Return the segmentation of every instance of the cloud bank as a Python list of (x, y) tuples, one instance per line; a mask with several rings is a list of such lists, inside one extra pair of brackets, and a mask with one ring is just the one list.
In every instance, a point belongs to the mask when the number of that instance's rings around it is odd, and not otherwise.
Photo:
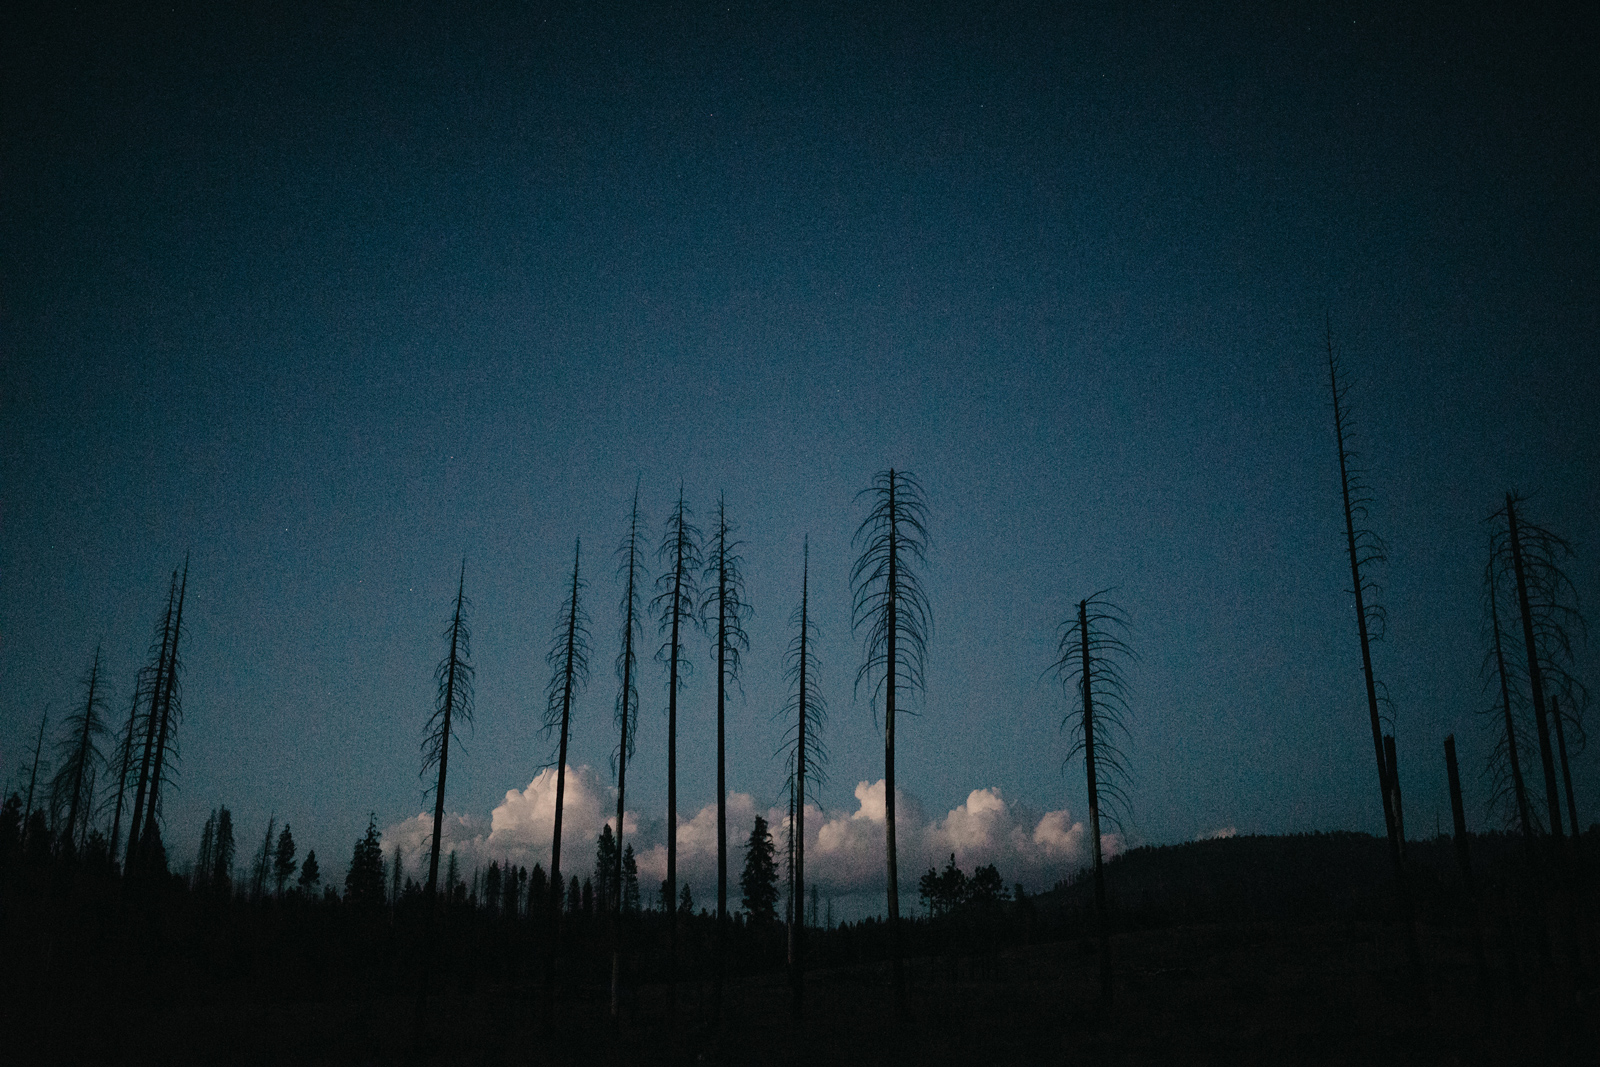
[[(965, 801), (938, 817), (927, 817), (913, 796), (896, 792), (897, 836), (902, 892), (911, 892), (926, 868), (943, 866), (952, 854), (963, 870), (994, 863), (1005, 880), (1042, 890), (1091, 861), (1088, 829), (1065, 809), (1041, 812), (1006, 798), (998, 786), (971, 790)], [(807, 803), (804, 824), (808, 879), (828, 892), (853, 893), (885, 888), (885, 781), (858, 783), (853, 811), (826, 811)], [(549, 767), (523, 789), (511, 789), (487, 819), (459, 813), (447, 814), (441, 833), (442, 855), (455, 849), (465, 874), (494, 860), (549, 869), (557, 773)], [(563, 871), (587, 877), (594, 865), (594, 843), (604, 825), (615, 825), (615, 792), (592, 767), (568, 767), (563, 820)], [(678, 881), (690, 884), (698, 902), (712, 901), (716, 875), (716, 804), (710, 803), (691, 814), (679, 813), (677, 840)], [(738, 904), (737, 880), (744, 861), (744, 848), (757, 813), (767, 819), (782, 856), (787, 807), (760, 807), (749, 793), (730, 792), (726, 802), (731, 907)], [(646, 897), (666, 874), (666, 819), (625, 812), (624, 840), (634, 846)], [(407, 873), (424, 878), (432, 831), (432, 812), (424, 812), (384, 830), (385, 853), (401, 848)], [(1101, 838), (1108, 857), (1121, 850), (1121, 837), (1109, 833)]]

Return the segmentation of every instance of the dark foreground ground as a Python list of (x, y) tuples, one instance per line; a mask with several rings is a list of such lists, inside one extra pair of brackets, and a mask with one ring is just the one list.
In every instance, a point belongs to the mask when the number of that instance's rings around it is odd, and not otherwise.
[(665, 986), (643, 986), (613, 1023), (603, 986), (563, 983), (551, 1010), (540, 1013), (538, 988), (526, 983), (446, 992), (434, 998), (429, 1029), (420, 1057), (412, 1044), (412, 997), (328, 999), (315, 1003), (245, 1003), (190, 990), (182, 997), (98, 998), (92, 977), (74, 1009), (11, 1000), (5, 1022), (6, 1062), (581, 1064), (644, 1063), (1136, 1064), (1369, 1063), (1478, 1064), (1600, 1062), (1595, 999), (1551, 1001), (1550, 990), (1530, 980), (1519, 995), (1505, 984), (1485, 996), (1470, 949), (1456, 931), (1424, 930), (1424, 950), (1431, 961), (1425, 1005), (1414, 995), (1395, 930), (1370, 923), (1214, 923), (1126, 933), (1113, 940), (1117, 991), (1110, 1007), (1098, 1000), (1098, 957), (1091, 942), (1073, 941), (1008, 948), (985, 960), (912, 959), (906, 1019), (896, 1025), (887, 970), (881, 965), (822, 970), (810, 976), (804, 1024), (791, 1021), (787, 985), (781, 975), (745, 977), (729, 983), (722, 1027), (712, 1026), (707, 985), (680, 986), (674, 1012)]
[[(699, 976), (669, 987), (669, 925), (655, 912), (625, 921), (626, 990), (617, 1019), (609, 1011), (611, 925), (603, 918), (573, 913), (561, 922), (554, 979), (546, 986), (545, 922), (497, 915), (464, 901), (431, 912), (420, 897), (390, 908), (328, 899), (258, 899), (190, 887), (177, 877), (125, 882), (112, 870), (43, 859), (0, 864), (0, 1067), (16, 1064), (806, 1064), (1481, 1064), (1600, 1065), (1600, 831), (1560, 867), (1503, 835), (1472, 838), (1477, 890), (1464, 879), (1448, 838), (1411, 844), (1407, 875), (1419, 923), (1423, 981), (1413, 980), (1384, 842), (1357, 834), (1248, 838), (1133, 850), (1107, 866), (1115, 981), (1112, 1002), (1103, 1004), (1091, 882), (1063, 883), (1049, 893), (905, 925), (907, 995), (903, 1013), (895, 1011), (885, 926), (871, 921), (813, 933), (803, 1022), (792, 1017), (781, 928), (736, 926), (729, 946), (729, 977), (719, 1024), (711, 1002), (714, 923), (702, 915), (679, 925), (677, 973)], [(424, 1035), (415, 1038), (416, 996), (425, 958), (433, 977)]]

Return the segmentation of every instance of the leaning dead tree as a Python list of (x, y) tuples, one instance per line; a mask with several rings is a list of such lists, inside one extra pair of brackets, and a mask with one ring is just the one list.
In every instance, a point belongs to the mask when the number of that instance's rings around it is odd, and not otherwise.
[(48, 704), (41, 715), (31, 767), (27, 799), (25, 803), (23, 814), (22, 845), (25, 849), (28, 844), (29, 832), (32, 825), (35, 793), (41, 762), (42, 744), (48, 718)]
[(471, 725), (473, 710), (473, 669), (470, 663), (470, 634), (465, 615), (470, 604), (464, 596), (464, 559), (458, 583), (458, 592), (451, 619), (442, 636), (448, 641), (449, 651), (435, 670), (436, 690), (435, 708), (426, 725), (422, 746), (423, 758), (421, 774), (427, 775), (430, 770), (437, 770), (436, 781), (428, 788), (434, 795), (435, 803), (429, 871), (426, 892), (431, 905), (435, 900), (439, 864), (450, 740), (461, 723)]
[(161, 788), (167, 783), (171, 769), (169, 761), (176, 756), (175, 734), (182, 715), (182, 696), (178, 681), (183, 669), (180, 654), (183, 614), (185, 605), (188, 563), (187, 557), (180, 580), (177, 606), (173, 621), (167, 668), (160, 687), (160, 711), (154, 734), (156, 741), (141, 839), (141, 848), (147, 864), (156, 861), (156, 851), (161, 841), (159, 824)]
[(816, 629), (809, 612), (809, 538), (804, 541), (801, 599), (790, 621), (796, 630), (785, 655), (784, 667), (791, 693), (780, 715), (787, 724), (785, 744), (791, 814), (788, 830), (791, 862), (790, 904), (802, 921), (791, 915), (789, 926), (789, 954), (791, 971), (792, 1011), (798, 1018), (804, 1011), (805, 926), (800, 906), (805, 894), (805, 800), (815, 799), (826, 779), (827, 750), (820, 737), (827, 720), (827, 705), (819, 689), (816, 649)]
[(697, 577), (703, 566), (700, 551), (700, 531), (690, 522), (681, 484), (679, 499), (667, 522), (657, 556), (664, 569), (657, 579), (657, 595), (652, 602), (660, 633), (665, 639), (656, 653), (657, 661), (668, 666), (667, 831), (667, 892), (665, 901), (669, 931), (669, 959), (670, 981), (675, 999), (677, 948), (677, 801), (676, 754), (678, 695), (681, 681), (693, 668), (686, 656), (684, 642), (699, 621)]
[(114, 760), (117, 769), (115, 777), (116, 791), (114, 803), (114, 815), (108, 855), (114, 862), (118, 850), (124, 804), (135, 751), (135, 734), (142, 694), (136, 681), (135, 690), (130, 701), (130, 709), (123, 737), (119, 742)]
[[(575, 543), (573, 572), (569, 591), (563, 602), (546, 661), (552, 672), (546, 691), (546, 708), (541, 732), (547, 740), (553, 733), (559, 737), (553, 757), (557, 770), (557, 784), (551, 862), (551, 884), (557, 887), (561, 886), (561, 842), (564, 806), (565, 776), (572, 704), (577, 694), (588, 682), (588, 619), (582, 608), (580, 598), (584, 584), (580, 576), (581, 541)], [(551, 893), (551, 917), (554, 922), (559, 916), (559, 893)]]
[(1113, 974), (1103, 868), (1103, 823), (1120, 828), (1120, 816), (1129, 809), (1124, 784), (1128, 778), (1125, 758), (1116, 735), (1126, 736), (1126, 720), (1129, 713), (1124, 665), (1138, 658), (1122, 636), (1130, 629), (1125, 614), (1101, 592), (1079, 602), (1076, 618), (1063, 622), (1053, 671), (1072, 701), (1061, 725), (1072, 732), (1073, 742), (1065, 758), (1069, 761), (1081, 754), (1084, 760), (1094, 866), (1096, 912), (1100, 946), (1101, 998), (1109, 1003), (1113, 996)]
[[(1570, 782), (1570, 766), (1566, 757), (1566, 735), (1570, 730), (1580, 750), (1584, 742), (1583, 713), (1588, 702), (1588, 690), (1575, 673), (1574, 641), (1586, 640), (1587, 626), (1566, 568), (1573, 555), (1570, 544), (1549, 529), (1527, 521), (1520, 510), (1525, 501), (1508, 492), (1503, 506), (1491, 515), (1491, 546), (1484, 584), (1497, 642), (1503, 619), (1517, 651), (1502, 650), (1496, 658), (1506, 712), (1505, 752), (1509, 756), (1528, 717), (1532, 719), (1544, 779), (1547, 828), (1559, 851), (1564, 835), (1561, 800), (1562, 785)], [(1575, 798), (1569, 787), (1566, 831), (1578, 834)], [(1538, 818), (1523, 814), (1524, 821), (1531, 826)], [(1519, 798), (1523, 808), (1531, 808), (1524, 797)]]
[(641, 540), (641, 518), (639, 508), (639, 488), (636, 482), (627, 535), (616, 554), (618, 576), (623, 579), (624, 593), (620, 605), (621, 617), (620, 648), (615, 667), (619, 685), (614, 721), (619, 738), (614, 758), (617, 787), (616, 837), (613, 886), (618, 887), (616, 906), (612, 909), (612, 971), (610, 1010), (613, 1017), (619, 1015), (621, 984), (621, 915), (624, 880), (624, 825), (627, 765), (634, 752), (639, 700), (637, 688), (637, 651), (642, 641), (641, 627), (643, 618), (639, 589), (647, 578), (643, 571), (645, 547)]
[(1513, 687), (1511, 670), (1505, 654), (1499, 603), (1503, 594), (1493, 537), (1483, 583), (1483, 601), (1489, 642), (1480, 673), (1487, 687), (1497, 691), (1498, 699), (1489, 712), (1494, 721), (1493, 734), (1495, 738), (1485, 769), (1491, 784), (1490, 807), (1506, 809), (1513, 815), (1525, 845), (1529, 848), (1534, 837), (1539, 831), (1528, 798), (1520, 754), (1528, 748), (1524, 724), (1526, 716), (1521, 687)]
[(1415, 978), (1420, 982), (1422, 967), (1400, 837), (1400, 827), (1394, 802), (1396, 785), (1385, 749), (1378, 684), (1373, 670), (1371, 642), (1385, 632), (1386, 616), (1378, 597), (1381, 592), (1374, 573), (1386, 561), (1386, 545), (1369, 523), (1372, 492), (1352, 442), (1352, 427), (1349, 406), (1350, 386), (1332, 346), (1330, 326), (1326, 340), (1327, 363), (1336, 434), (1345, 534), (1363, 675), (1387, 837), (1410, 964)]
[(717, 963), (714, 984), (714, 1018), (720, 1019), (725, 976), (728, 933), (727, 876), (725, 703), (728, 684), (738, 685), (742, 651), (747, 651), (750, 644), (742, 622), (749, 612), (749, 605), (745, 600), (740, 549), (742, 543), (734, 538), (735, 528), (727, 518), (725, 498), (719, 495), (716, 529), (702, 578), (704, 597), (699, 609), (706, 625), (712, 629), (712, 653), (717, 663), (716, 709), (717, 739)]
[(923, 689), (926, 646), (932, 627), (931, 611), (917, 571), (927, 563), (927, 506), (924, 491), (913, 474), (891, 468), (876, 475), (871, 486), (856, 495), (867, 499), (871, 507), (852, 538), (861, 551), (851, 571), (853, 631), (865, 630), (863, 661), (856, 675), (856, 692), (864, 681), (869, 683), (870, 703), (876, 716), (881, 697), (885, 743), (885, 796), (887, 900), (893, 980), (897, 1015), (903, 1016), (905, 1008), (905, 978), (901, 947), (897, 861), (895, 751), (898, 697)]
[(88, 672), (82, 682), (85, 692), (84, 703), (65, 720), (66, 732), (58, 746), (60, 758), (57, 770), (51, 781), (52, 810), (68, 812), (59, 841), (60, 851), (67, 855), (79, 850), (86, 838), (93, 808), (92, 796), (85, 794), (85, 787), (90, 786), (102, 761), (98, 743), (105, 732), (103, 717), (106, 696), (100, 668), (101, 649), (97, 646)]
[(188, 563), (186, 559), (181, 582), (176, 569), (171, 576), (168, 602), (158, 634), (151, 647), (153, 661), (144, 670), (136, 688), (145, 692), (146, 703), (142, 718), (143, 736), (134, 804), (125, 857), (125, 871), (130, 874), (147, 863), (156, 862), (160, 843), (158, 829), (160, 787), (170, 771), (167, 762), (173, 734), (182, 713), (181, 694), (178, 678), (183, 666), (179, 653)]

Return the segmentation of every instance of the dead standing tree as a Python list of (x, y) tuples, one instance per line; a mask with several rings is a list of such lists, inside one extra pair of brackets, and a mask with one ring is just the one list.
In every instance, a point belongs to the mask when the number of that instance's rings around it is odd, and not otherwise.
[(667, 873), (666, 916), (669, 928), (669, 986), (675, 1004), (677, 949), (677, 883), (676, 879), (677, 817), (676, 750), (678, 694), (681, 680), (693, 669), (683, 650), (688, 631), (699, 624), (697, 577), (703, 566), (700, 551), (700, 532), (690, 522), (681, 484), (679, 499), (667, 522), (657, 556), (667, 569), (657, 578), (658, 593), (652, 602), (660, 633), (666, 638), (655, 657), (668, 666), (668, 753)]
[(67, 730), (59, 746), (61, 761), (51, 783), (52, 810), (66, 809), (67, 817), (58, 845), (63, 854), (76, 853), (86, 838), (93, 808), (92, 796), (85, 796), (85, 786), (91, 784), (102, 761), (98, 740), (104, 735), (103, 713), (105, 696), (100, 667), (101, 649), (97, 646), (89, 671), (82, 681), (86, 694), (83, 706), (65, 719)]
[(437, 779), (430, 788), (435, 800), (428, 882), (426, 892), (430, 906), (435, 903), (450, 741), (459, 723), (471, 724), (474, 704), (473, 669), (470, 663), (470, 633), (465, 616), (469, 603), (464, 596), (464, 563), (463, 559), (458, 585), (458, 592), (451, 620), (443, 634), (450, 646), (447, 655), (439, 664), (435, 672), (437, 690), (435, 708), (427, 723), (422, 744), (423, 760), (421, 774), (437, 768)]
[(1422, 989), (1422, 966), (1404, 860), (1379, 707), (1379, 688), (1372, 665), (1371, 641), (1383, 633), (1386, 617), (1377, 596), (1381, 591), (1372, 574), (1386, 559), (1384, 541), (1367, 525), (1373, 493), (1365, 481), (1363, 470), (1357, 466), (1360, 456), (1351, 446), (1352, 430), (1348, 401), (1350, 388), (1332, 346), (1330, 326), (1326, 341), (1327, 364), (1335, 425), (1347, 552), (1349, 560), (1360, 652), (1384, 818), (1409, 962), (1419, 993)]
[[(791, 800), (791, 820), (789, 829), (791, 861), (791, 904), (797, 911), (805, 893), (805, 801), (819, 790), (825, 779), (827, 752), (819, 734), (827, 719), (827, 707), (819, 689), (814, 626), (810, 616), (808, 591), (809, 541), (804, 541), (801, 600), (790, 622), (797, 629), (785, 656), (784, 669), (792, 691), (780, 715), (789, 725), (785, 742), (788, 770), (788, 789)], [(796, 1018), (803, 1016), (805, 951), (804, 921), (789, 922), (789, 950), (792, 991), (792, 1011)]]
[(745, 599), (740, 549), (743, 543), (733, 538), (735, 527), (728, 521), (724, 496), (719, 496), (716, 530), (703, 576), (704, 596), (700, 611), (707, 626), (714, 626), (711, 649), (717, 664), (716, 715), (717, 727), (717, 957), (713, 1001), (714, 1018), (720, 1020), (725, 976), (728, 933), (727, 878), (725, 703), (728, 683), (738, 684), (742, 651), (748, 651), (748, 637), (742, 624), (750, 609)]
[(862, 662), (855, 681), (857, 692), (863, 680), (870, 681), (873, 712), (881, 694), (885, 742), (885, 796), (887, 900), (893, 980), (897, 1020), (905, 1014), (905, 978), (901, 947), (896, 838), (895, 755), (897, 700), (901, 692), (923, 690), (926, 644), (932, 628), (931, 612), (916, 569), (927, 564), (927, 509), (924, 491), (913, 474), (891, 468), (876, 475), (871, 486), (856, 495), (867, 498), (872, 506), (852, 539), (862, 550), (851, 572), (853, 630), (866, 629)]
[(143, 733), (139, 768), (124, 864), (125, 873), (133, 875), (139, 856), (139, 843), (150, 776), (152, 757), (156, 747), (155, 733), (159, 719), (160, 701), (173, 634), (173, 616), (177, 599), (177, 573), (174, 569), (169, 585), (169, 598), (157, 637), (151, 644), (152, 661), (141, 673), (149, 682), (136, 687), (145, 690), (147, 705), (142, 717)]
[(117, 790), (114, 805), (113, 827), (107, 856), (114, 864), (119, 844), (123, 810), (135, 746), (135, 734), (142, 693), (136, 677), (135, 690), (130, 701), (130, 710), (124, 734), (118, 745), (116, 759), (117, 769), (116, 780)]
[[(563, 602), (546, 661), (552, 672), (546, 691), (546, 708), (541, 732), (547, 740), (553, 732), (559, 736), (554, 758), (557, 769), (557, 783), (551, 861), (551, 885), (561, 886), (561, 843), (564, 808), (565, 778), (572, 706), (577, 693), (586, 686), (588, 678), (588, 619), (582, 608), (580, 597), (584, 584), (580, 576), (581, 542), (575, 542), (574, 565), (569, 592)], [(551, 893), (547, 907), (550, 923), (550, 944), (554, 949), (560, 917), (559, 893)], [(553, 966), (556, 954), (553, 950), (548, 957)], [(547, 991), (553, 991), (553, 983), (547, 983)]]
[[(1526, 502), (1507, 492), (1504, 506), (1492, 515), (1491, 553), (1485, 580), (1486, 593), (1497, 622), (1501, 611), (1521, 621), (1522, 655), (1501, 656), (1507, 692), (1506, 704), (1532, 714), (1544, 778), (1548, 828), (1559, 863), (1564, 835), (1557, 761), (1568, 779), (1571, 773), (1564, 757), (1566, 726), (1571, 726), (1580, 745), (1583, 737), (1582, 712), (1588, 701), (1588, 690), (1574, 673), (1573, 639), (1584, 640), (1588, 630), (1565, 566), (1572, 556), (1571, 546), (1557, 534), (1518, 515), (1518, 506)], [(1576, 837), (1576, 799), (1569, 794), (1569, 826)]]
[(178, 680), (183, 668), (180, 653), (182, 622), (186, 596), (188, 561), (186, 557), (180, 581), (176, 611), (173, 618), (166, 670), (157, 688), (160, 699), (159, 718), (154, 727), (155, 749), (149, 780), (149, 789), (140, 841), (140, 850), (146, 864), (156, 863), (158, 857), (156, 851), (161, 842), (159, 826), (161, 788), (167, 782), (170, 769), (168, 759), (176, 756), (175, 733), (182, 716), (182, 696)]
[(1481, 672), (1487, 686), (1498, 686), (1499, 702), (1489, 711), (1499, 720), (1494, 727), (1495, 740), (1485, 769), (1491, 780), (1490, 807), (1502, 805), (1509, 796), (1514, 802), (1513, 809), (1525, 848), (1531, 851), (1537, 828), (1528, 799), (1520, 752), (1527, 746), (1521, 723), (1520, 706), (1514, 707), (1514, 695), (1520, 701), (1520, 688), (1514, 689), (1504, 650), (1498, 602), (1501, 595), (1494, 539), (1491, 538), (1490, 556), (1485, 571), (1483, 596), (1490, 638)]
[(470, 630), (465, 619), (470, 603), (464, 596), (464, 564), (463, 558), (452, 617), (442, 635), (448, 642), (448, 653), (435, 669), (436, 691), (435, 709), (427, 721), (421, 746), (423, 760), (420, 775), (426, 776), (430, 770), (437, 768), (436, 781), (427, 789), (434, 794), (435, 804), (428, 880), (425, 891), (428, 917), (413, 1024), (414, 1052), (420, 1055), (426, 1035), (426, 1008), (434, 956), (438, 918), (437, 885), (450, 742), (459, 723), (472, 724), (474, 702), (473, 669), (470, 663)]
[(617, 786), (615, 874), (613, 885), (619, 887), (617, 906), (612, 912), (612, 967), (610, 1011), (614, 1019), (619, 1013), (621, 986), (621, 917), (624, 880), (624, 828), (626, 773), (628, 761), (634, 753), (639, 699), (637, 689), (637, 650), (642, 640), (642, 614), (639, 589), (646, 577), (643, 573), (645, 548), (640, 539), (639, 487), (636, 481), (627, 537), (617, 551), (618, 574), (624, 579), (624, 594), (620, 606), (622, 617), (620, 649), (616, 663), (619, 690), (615, 708), (615, 725), (620, 734), (614, 758)]
[(1066, 758), (1070, 761), (1081, 753), (1084, 758), (1094, 864), (1096, 913), (1099, 934), (1101, 998), (1109, 1003), (1113, 996), (1113, 974), (1103, 868), (1102, 820), (1120, 827), (1119, 813), (1127, 810), (1128, 800), (1122, 783), (1128, 779), (1125, 758), (1113, 734), (1126, 734), (1127, 686), (1122, 665), (1137, 658), (1121, 635), (1129, 629), (1125, 615), (1100, 592), (1079, 602), (1076, 618), (1063, 622), (1057, 660), (1051, 668), (1070, 695), (1076, 690), (1075, 706), (1063, 719), (1063, 727), (1073, 731), (1073, 741)]

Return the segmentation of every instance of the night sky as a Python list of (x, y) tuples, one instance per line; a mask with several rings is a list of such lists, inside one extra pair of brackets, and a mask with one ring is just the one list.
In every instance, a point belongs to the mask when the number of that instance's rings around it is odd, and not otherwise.
[[(315, 9), (9, 12), (0, 16), (0, 757), (9, 788), (19, 788), (41, 710), (59, 723), (97, 644), (104, 645), (118, 724), (175, 566), (191, 551), (181, 769), (164, 813), (173, 866), (190, 863), (208, 810), (230, 805), (245, 854), (276, 813), (337, 884), (371, 811), (391, 841), (424, 806), (418, 749), (462, 557), (474, 635), (478, 719), (452, 757), (447, 808), (465, 817), (462, 846), (551, 756), (539, 737), (548, 637), (581, 536), (594, 634), (594, 678), (576, 709), (571, 763), (609, 789), (618, 595), (613, 559), (637, 478), (653, 543), (680, 484), (704, 529), (721, 491), (746, 543), (751, 648), (730, 711), (729, 787), (759, 811), (782, 803), (780, 662), (808, 535), (833, 759), (823, 815), (861, 829), (857, 784), (882, 778), (882, 741), (856, 676), (847, 582), (861, 489), (892, 464), (926, 485), (934, 544), (924, 577), (935, 615), (925, 695), (900, 733), (899, 782), (925, 832), (902, 858), (903, 885), (948, 849), (1043, 889), (1084, 855), (1004, 844), (1004, 834), (1086, 819), (1081, 763), (1063, 765), (1065, 697), (1043, 673), (1076, 600), (1108, 586), (1133, 621), (1127, 843), (1383, 826), (1350, 601), (1323, 350), (1325, 317), (1354, 380), (1354, 414), (1377, 494), (1373, 523), (1391, 546), (1377, 671), (1393, 696), (1410, 834), (1450, 825), (1440, 741), (1457, 733), (1474, 827), (1501, 825), (1487, 812), (1479, 592), (1489, 513), (1511, 487), (1531, 496), (1526, 513), (1574, 541), (1579, 594), (1600, 596), (1600, 281), (1595, 10), (1395, 13), (1392, 5), (1116, 6), (909, 5), (556, 8), (346, 4)], [(681, 710), (680, 816), (714, 803), (713, 667), (699, 636)], [(663, 838), (665, 671), (644, 659), (642, 731), (628, 786), (644, 849)], [(1600, 812), (1600, 767), (1592, 749), (1575, 766), (1586, 820)], [(831, 892), (871, 888), (867, 864), (817, 869)], [(507, 836), (468, 855), (510, 854)]]

